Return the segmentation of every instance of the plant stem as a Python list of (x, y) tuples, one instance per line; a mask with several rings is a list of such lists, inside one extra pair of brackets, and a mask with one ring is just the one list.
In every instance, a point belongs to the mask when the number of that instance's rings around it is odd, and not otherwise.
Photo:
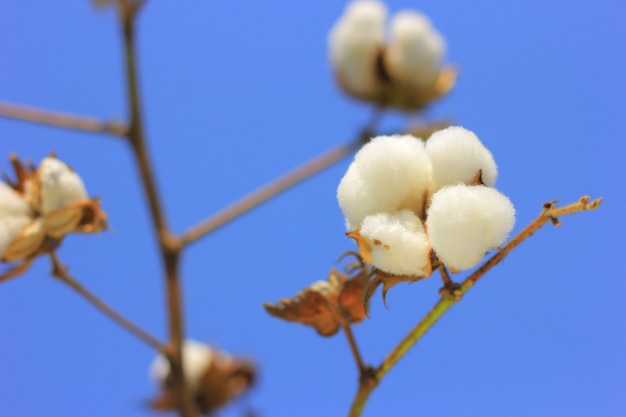
[(360, 376), (364, 374), (366, 370), (366, 367), (363, 361), (357, 344), (350, 324), (342, 320), (341, 324), (351, 350), (351, 352), (355, 360)]
[(349, 412), (348, 417), (356, 417), (360, 416), (368, 397), (380, 381), (398, 362), (424, 335), (442, 316), (450, 307), (460, 300), (463, 295), (487, 272), (505, 258), (511, 251), (550, 220), (555, 225), (559, 225), (558, 216), (573, 214), (587, 210), (595, 210), (601, 204), (601, 197), (589, 203), (589, 197), (583, 196), (578, 202), (559, 208), (550, 203), (544, 204), (544, 209), (540, 215), (472, 274), (467, 277), (454, 295), (448, 294), (443, 295), (435, 305), (424, 317), (386, 357), (375, 372), (374, 383), (362, 381), (356, 394)]
[(125, 124), (118, 122), (104, 122), (94, 118), (46, 110), (4, 102), (0, 102), (0, 116), (31, 123), (40, 124), (56, 127), (95, 133), (101, 133), (121, 137), (127, 136), (128, 128)]
[(49, 256), (51, 260), (53, 267), (52, 275), (70, 287), (95, 307), (108, 317), (135, 336), (156, 350), (160, 352), (164, 351), (165, 345), (150, 334), (124, 317), (87, 289), (69, 274), (67, 268), (59, 260), (54, 251), (50, 252)]
[(182, 299), (179, 275), (179, 265), (181, 246), (178, 239), (171, 234), (165, 219), (145, 141), (136, 59), (135, 40), (135, 18), (138, 11), (143, 2), (137, 2), (121, 1), (119, 10), (122, 27), (130, 118), (130, 124), (128, 136), (139, 171), (145, 194), (147, 198), (153, 224), (158, 239), (161, 256), (165, 272), (165, 279), (167, 299), (168, 322), (170, 343), (166, 352), (171, 365), (171, 373), (177, 408), (180, 413), (181, 417), (195, 417), (197, 413), (184, 375), (182, 345), (184, 338), (184, 322), (182, 310)]

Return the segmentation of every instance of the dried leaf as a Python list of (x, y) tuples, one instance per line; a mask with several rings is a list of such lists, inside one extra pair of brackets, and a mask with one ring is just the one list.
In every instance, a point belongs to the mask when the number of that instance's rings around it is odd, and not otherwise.
[(321, 291), (312, 288), (308, 288), (297, 294), (294, 299), (284, 299), (275, 305), (265, 302), (264, 307), (268, 313), (276, 317), (292, 322), (296, 322), (314, 327), (319, 334), (323, 336), (330, 336), (337, 333), (340, 326), (335, 309), (326, 295)]
[(345, 280), (338, 297), (338, 302), (343, 312), (346, 319), (351, 323), (359, 323), (368, 316), (368, 304), (364, 299), (365, 288), (368, 282), (369, 277), (368, 270), (364, 269), (362, 272), (349, 279)]
[(314, 327), (321, 336), (331, 336), (337, 333), (342, 324), (361, 322), (367, 316), (368, 304), (364, 300), (365, 289), (371, 270), (362, 262), (361, 258), (357, 256), (358, 266), (351, 263), (346, 266), (354, 274), (350, 277), (334, 269), (330, 271), (326, 281), (319, 281), (306, 288), (291, 299), (284, 299), (274, 305), (268, 303), (264, 304), (266, 311), (273, 316), (292, 322), (296, 322)]

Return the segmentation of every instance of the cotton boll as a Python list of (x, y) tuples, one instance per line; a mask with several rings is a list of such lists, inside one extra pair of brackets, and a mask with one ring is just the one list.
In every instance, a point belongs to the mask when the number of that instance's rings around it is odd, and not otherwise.
[(433, 86), (439, 74), (446, 48), (445, 40), (433, 27), (427, 17), (419, 13), (411, 11), (401, 11), (396, 14), (391, 24), (391, 41), (385, 55), (386, 68), (390, 74), (393, 81), (415, 88), (427, 89)]
[[(214, 354), (213, 349), (209, 346), (193, 340), (186, 340), (182, 346), (184, 359), (183, 364), (184, 372), (187, 384), (194, 391), (198, 389), (202, 376), (212, 361)], [(165, 356), (159, 353), (152, 364), (150, 370), (151, 377), (163, 384), (170, 372), (170, 365)]]
[(345, 10), (344, 14), (331, 30), (328, 37), (329, 49), (329, 58), (338, 76), (343, 87), (350, 92), (358, 95), (367, 96), (374, 94), (378, 84), (376, 69), (376, 58), (384, 44), (384, 27), (387, 11), (383, 3), (371, 0), (362, 0), (350, 3)]
[(0, 259), (5, 258), (5, 252), (9, 246), (27, 225), (31, 221), (30, 212), (30, 207), (18, 193), (5, 183), (0, 182)]
[(401, 209), (410, 209), (419, 215), (423, 213), (426, 193), (430, 179), (430, 165), (422, 141), (409, 135), (402, 136), (381, 136), (373, 139), (359, 151), (339, 185), (337, 193), (339, 204), (346, 218), (347, 231), (357, 230), (365, 216), (380, 212), (394, 212)]
[(67, 207), (74, 203), (88, 198), (82, 179), (63, 162), (53, 157), (47, 157), (42, 160), (38, 169), (38, 177), (40, 181), (41, 189), (41, 207), (44, 214)]
[(510, 200), (495, 189), (483, 186), (470, 186), (462, 184), (457, 184), (440, 189), (433, 197), (428, 212), (426, 223), (427, 232), (432, 247), (440, 260), (449, 267), (459, 270), (469, 269), (478, 264), (488, 250), (495, 248), (502, 244), (514, 226), (515, 220), (515, 210)]
[(0, 182), (0, 219), (9, 216), (15, 216), (28, 215), (30, 212), (30, 206), (16, 191), (4, 182)]
[(374, 266), (386, 272), (398, 275), (425, 276), (430, 275), (430, 246), (421, 221), (414, 213), (408, 210), (403, 210), (395, 214), (383, 213), (374, 214), (365, 218), (360, 233), (361, 237), (366, 239), (371, 249), (371, 259)]
[(427, 141), (426, 150), (432, 165), (431, 194), (436, 192), (439, 188), (460, 182), (469, 184), (479, 170), (482, 170), (482, 179), (485, 185), (492, 187), (495, 183), (497, 175), (497, 166), (490, 151), (483, 145), (474, 133), (462, 127), (449, 127), (434, 133)]

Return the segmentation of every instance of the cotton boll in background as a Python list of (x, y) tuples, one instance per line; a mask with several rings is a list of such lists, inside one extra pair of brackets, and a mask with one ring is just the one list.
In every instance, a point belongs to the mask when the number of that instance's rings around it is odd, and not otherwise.
[(428, 18), (423, 14), (408, 10), (399, 12), (395, 15), (391, 25), (391, 40), (385, 55), (386, 68), (391, 75), (393, 80), (412, 87), (426, 89), (433, 85), (440, 71), (446, 48), (445, 40), (434, 28)]
[(5, 183), (0, 182), (0, 259), (4, 256), (7, 249), (12, 242), (20, 233), (31, 220), (30, 213), (30, 207), (22, 197), (18, 193)]
[[(207, 369), (211, 362), (214, 354), (211, 347), (193, 340), (186, 340), (183, 344), (184, 362), (183, 364), (185, 377), (189, 386), (193, 390), (197, 390), (203, 374)], [(150, 376), (162, 384), (170, 373), (170, 365), (168, 361), (163, 355), (159, 354), (153, 362), (150, 368)]]
[(472, 269), (482, 259), (487, 251), (497, 247), (503, 243), (515, 224), (515, 210), (509, 199), (495, 189), (483, 186), (470, 186), (462, 184), (459, 184), (443, 188), (434, 194), (428, 213), (426, 224), (430, 242), (439, 259), (449, 267), (458, 270)]
[(411, 210), (403, 210), (395, 214), (383, 213), (374, 214), (365, 218), (360, 233), (362, 238), (366, 239), (371, 249), (371, 260), (374, 266), (386, 272), (398, 275), (425, 276), (430, 275), (430, 246), (421, 220)]
[(423, 212), (425, 203), (424, 198), (430, 179), (430, 165), (421, 140), (409, 135), (402, 136), (382, 136), (375, 138), (359, 151), (339, 185), (337, 192), (339, 204), (344, 214), (348, 231), (357, 230), (366, 216), (380, 212), (394, 212), (401, 209), (410, 209), (420, 216)]
[(474, 133), (462, 127), (454, 126), (436, 132), (427, 140), (426, 150), (432, 165), (431, 194), (435, 192), (442, 187), (460, 182), (469, 184), (475, 176), (478, 170), (482, 170), (482, 182), (489, 187), (493, 187), (497, 177), (497, 166), (491, 153), (480, 141)]
[(354, 2), (348, 5), (342, 17), (331, 30), (328, 37), (329, 51), (329, 58), (343, 88), (357, 95), (368, 96), (375, 94), (379, 82), (376, 71), (376, 59), (384, 45), (385, 31), (384, 27), (387, 14), (386, 6), (379, 1), (363, 0)]
[(44, 214), (67, 207), (74, 203), (88, 198), (82, 179), (63, 162), (53, 157), (47, 157), (42, 160), (38, 169), (38, 175), (41, 185), (41, 207)]

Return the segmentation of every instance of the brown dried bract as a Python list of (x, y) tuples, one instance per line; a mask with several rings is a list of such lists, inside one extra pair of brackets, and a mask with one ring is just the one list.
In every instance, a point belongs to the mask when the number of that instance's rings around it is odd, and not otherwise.
[(332, 268), (326, 281), (319, 281), (306, 288), (291, 299), (284, 299), (275, 304), (265, 303), (264, 307), (269, 314), (287, 321), (296, 322), (313, 327), (321, 336), (331, 336), (337, 333), (341, 326), (350, 323), (360, 323), (367, 315), (367, 303), (363, 301), (365, 288), (369, 278), (370, 270), (360, 259), (357, 265), (351, 268), (351, 277)]
[[(256, 368), (250, 360), (233, 358), (214, 349), (212, 361), (204, 372), (196, 390), (192, 393), (196, 409), (201, 414), (208, 416), (246, 392), (254, 383), (256, 379)], [(152, 410), (167, 411), (177, 410), (175, 395), (172, 378), (168, 376), (163, 386), (163, 391), (148, 404)]]

